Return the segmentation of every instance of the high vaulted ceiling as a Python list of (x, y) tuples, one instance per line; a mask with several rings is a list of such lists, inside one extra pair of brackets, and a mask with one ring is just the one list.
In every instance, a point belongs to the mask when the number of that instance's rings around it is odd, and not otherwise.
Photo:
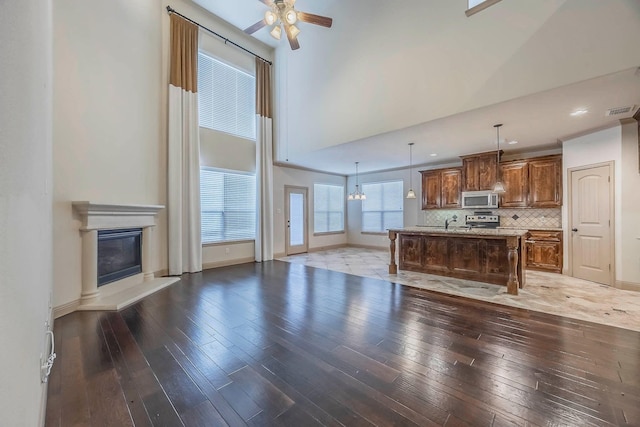
[[(408, 142), (414, 142), (413, 165), (426, 165), (457, 160), (457, 156), (496, 149), (495, 123), (504, 123), (500, 139), (517, 140), (517, 145), (501, 147), (508, 153), (558, 147), (561, 140), (606, 127), (632, 115), (640, 104), (640, 0), (504, 0), (471, 17), (465, 17), (466, 0), (405, 0), (398, 2), (378, 0), (297, 0), (296, 9), (334, 18), (331, 29), (300, 23), (300, 50), (291, 51), (286, 40), (275, 42), (264, 28), (253, 36), (276, 47), (277, 160), (314, 169), (352, 175), (355, 161), (360, 161), (360, 172), (409, 166)], [(192, 0), (242, 30), (261, 19), (267, 7), (258, 0)], [(606, 109), (636, 105), (628, 114), (605, 116)], [(569, 114), (579, 108), (590, 110), (577, 118)]]

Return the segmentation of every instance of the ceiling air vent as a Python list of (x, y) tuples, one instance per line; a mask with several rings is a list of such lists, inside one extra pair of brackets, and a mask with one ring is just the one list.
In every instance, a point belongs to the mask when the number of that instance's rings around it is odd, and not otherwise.
[(605, 112), (605, 116), (614, 116), (621, 115), (633, 112), (635, 106), (631, 105), (633, 106), (618, 107), (609, 109)]

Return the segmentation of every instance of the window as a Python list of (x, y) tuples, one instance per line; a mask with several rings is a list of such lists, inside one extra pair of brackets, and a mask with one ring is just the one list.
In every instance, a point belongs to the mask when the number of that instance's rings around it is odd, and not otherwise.
[(383, 232), (390, 228), (403, 228), (403, 181), (394, 181), (390, 182), (362, 184), (362, 190), (366, 195), (366, 199), (362, 201), (362, 231), (367, 232)]
[(198, 82), (199, 122), (200, 126), (246, 138), (255, 140), (256, 136), (255, 89), (255, 77), (245, 72), (228, 65), (200, 52), (198, 56)]
[(345, 198), (343, 186), (322, 184), (314, 184), (314, 233), (333, 232), (339, 232), (344, 231), (344, 203)]
[(497, 3), (502, 0), (468, 0), (468, 8), (465, 13), (467, 17), (468, 17), (485, 9)]
[(214, 243), (230, 241), (247, 240), (255, 239), (256, 207), (256, 183), (254, 175), (238, 172), (225, 171), (203, 167), (200, 171), (201, 213), (201, 222), (202, 226), (201, 233), (203, 243)]

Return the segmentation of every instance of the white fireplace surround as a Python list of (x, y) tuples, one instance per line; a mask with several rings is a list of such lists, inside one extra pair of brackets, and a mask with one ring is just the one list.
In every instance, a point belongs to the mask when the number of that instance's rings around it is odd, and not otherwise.
[[(151, 262), (154, 245), (153, 231), (156, 224), (157, 213), (165, 207), (160, 205), (104, 204), (85, 201), (74, 201), (71, 206), (81, 221), (80, 229), (82, 236), (82, 290), (78, 310), (119, 310), (179, 280), (177, 277), (154, 278)], [(98, 287), (97, 282), (97, 262), (98, 230), (130, 229), (131, 228), (142, 228), (142, 273), (132, 276)]]

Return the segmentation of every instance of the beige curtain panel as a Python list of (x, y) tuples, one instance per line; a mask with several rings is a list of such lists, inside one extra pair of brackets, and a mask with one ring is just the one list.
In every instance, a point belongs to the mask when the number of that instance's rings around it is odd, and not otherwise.
[(185, 272), (196, 272), (202, 270), (201, 219), (200, 203), (198, 101), (197, 82), (198, 26), (172, 13), (170, 17), (171, 34), (170, 39), (170, 68), (168, 134), (168, 231), (169, 275), (179, 275)]
[(272, 118), (271, 83), (271, 66), (266, 62), (257, 58), (256, 59), (256, 114), (263, 117)]
[(198, 26), (186, 20), (175, 14), (170, 14), (171, 33), (170, 46), (170, 84), (193, 93), (197, 93), (197, 70), (198, 48)]

